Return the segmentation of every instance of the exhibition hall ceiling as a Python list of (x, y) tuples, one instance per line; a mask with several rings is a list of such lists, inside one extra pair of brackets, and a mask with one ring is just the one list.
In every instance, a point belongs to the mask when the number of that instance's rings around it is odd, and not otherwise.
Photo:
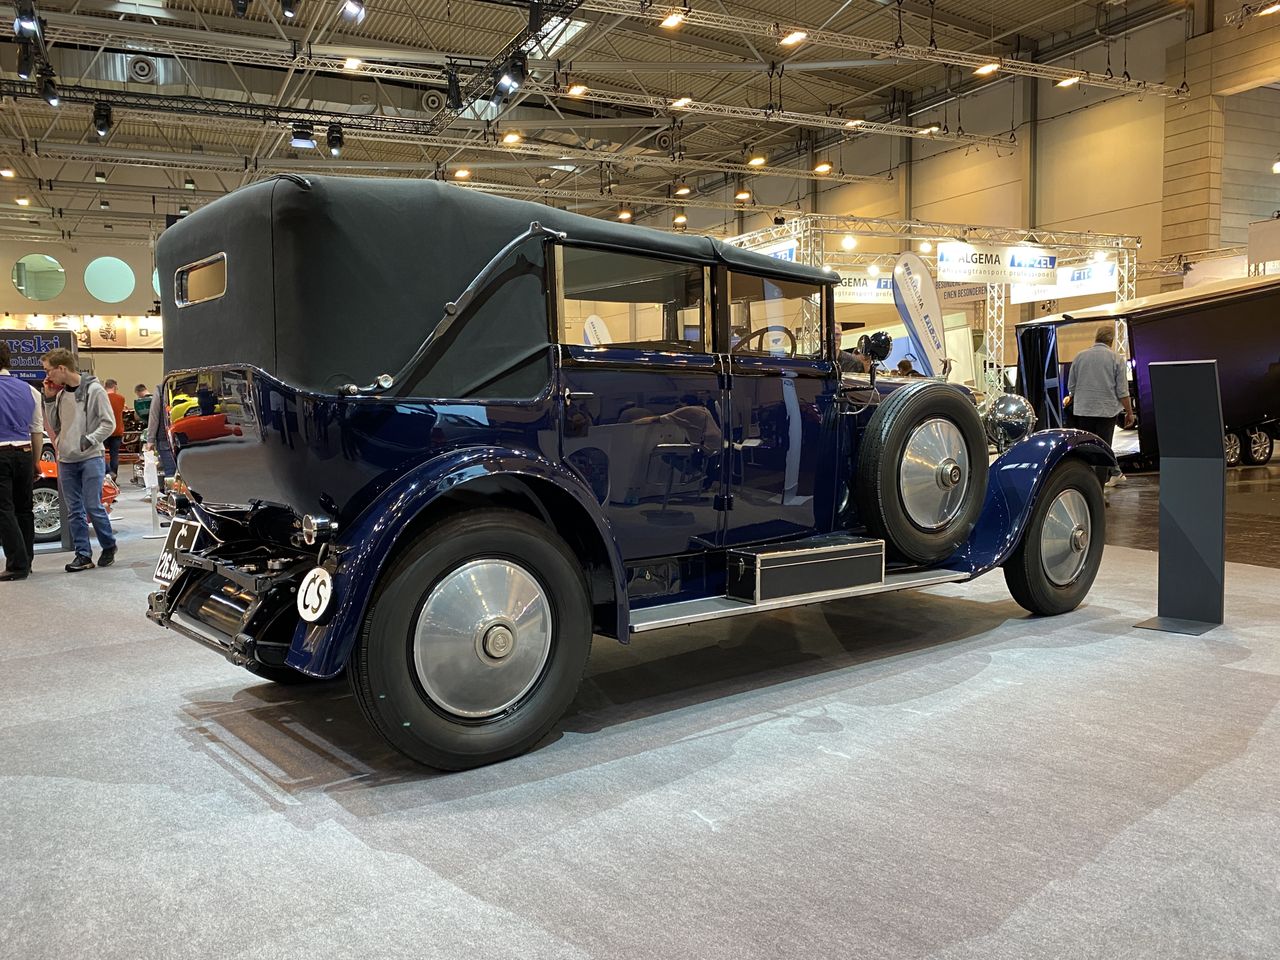
[[(477, 0), (65, 0), (19, 0), (17, 34), (0, 46), (4, 71), (0, 87), (0, 236), (147, 243), (165, 223), (240, 185), (281, 172), (438, 177), (607, 216), (619, 207), (743, 209), (754, 177), (783, 176), (803, 185), (881, 178), (888, 166), (847, 170), (841, 146), (852, 140), (1008, 143), (1012, 122), (990, 129), (960, 119), (955, 103), (1018, 76), (1136, 95), (1179, 96), (1158, 77), (1124, 77), (1120, 51), (1127, 32), (1183, 12), (1165, 0), (1102, 4), (1048, 0), (1014, 3), (912, 0), (694, 0), (659, 3), (624, 0), (481, 2)], [(1116, 61), (1111, 77), (1077, 67), (1077, 56), (1109, 39)], [(42, 23), (39, 38), (21, 27), (24, 11)]]

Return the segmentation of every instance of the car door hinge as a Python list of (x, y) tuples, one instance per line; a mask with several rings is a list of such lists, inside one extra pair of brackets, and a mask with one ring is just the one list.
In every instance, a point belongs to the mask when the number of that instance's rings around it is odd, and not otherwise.
[(733, 509), (734, 497), (731, 495), (716, 495), (714, 498), (714, 509), (718, 511), (728, 511)]

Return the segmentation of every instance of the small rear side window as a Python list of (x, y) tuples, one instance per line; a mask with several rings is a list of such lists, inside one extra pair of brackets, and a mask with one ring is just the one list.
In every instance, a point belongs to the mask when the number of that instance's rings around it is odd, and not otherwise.
[(182, 307), (218, 298), (225, 294), (227, 283), (227, 266), (225, 253), (220, 253), (213, 256), (178, 269), (175, 275), (175, 299), (177, 306)]

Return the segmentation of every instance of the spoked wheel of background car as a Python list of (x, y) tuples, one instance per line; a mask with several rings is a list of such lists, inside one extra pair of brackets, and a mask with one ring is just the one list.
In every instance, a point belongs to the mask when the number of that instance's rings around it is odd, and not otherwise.
[(1255, 429), (1246, 432), (1241, 453), (1244, 462), (1253, 465), (1263, 465), (1269, 462), (1273, 456), (1274, 438), (1264, 429)]
[(1224, 435), (1224, 444), (1225, 462), (1227, 466), (1237, 466), (1241, 463), (1243, 444), (1240, 434), (1233, 432), (1226, 432)]
[(365, 714), (392, 745), (417, 761), (443, 769), (465, 769), (501, 760), (528, 750), (547, 734), (572, 701), (585, 670), (592, 639), (591, 608), (580, 562), (559, 536), (525, 514), (507, 509), (473, 511), (441, 522), (417, 537), (398, 557), (379, 583), (349, 668), (354, 694)]
[(891, 393), (880, 403), (863, 436), (856, 475), (855, 494), (858, 510), (870, 533), (885, 540), (889, 554), (898, 559), (919, 564), (935, 563), (951, 555), (968, 537), (981, 511), (987, 488), (988, 462), (986, 434), (974, 404), (960, 390), (938, 383), (929, 382), (904, 385)]
[(34, 533), (35, 542), (42, 543), (58, 541), (61, 537), (62, 524), (61, 519), (59, 494), (55, 483), (46, 481), (35, 483), (33, 491)]
[(1088, 592), (1098, 572), (1105, 538), (1105, 507), (1102, 487), (1095, 468), (1077, 459), (1069, 459), (1056, 468), (1040, 494), (1019, 545), (1004, 565), (1005, 579), (1013, 598), (1028, 611), (1038, 615), (1054, 615), (1067, 612), (1078, 606)]

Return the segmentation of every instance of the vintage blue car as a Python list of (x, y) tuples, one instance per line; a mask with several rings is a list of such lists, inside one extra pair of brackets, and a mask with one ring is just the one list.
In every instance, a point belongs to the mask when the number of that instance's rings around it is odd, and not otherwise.
[(227, 432), (175, 444), (185, 493), (170, 498), (175, 521), (157, 570), (148, 616), (264, 677), (282, 682), (347, 674), (362, 711), (391, 744), (422, 763), (455, 770), (509, 758), (543, 739), (575, 697), (595, 634), (625, 642), (650, 630), (834, 599), (970, 579), (1001, 566), (1014, 598), (1034, 614), (1060, 614), (1079, 605), (1098, 571), (1105, 527), (1101, 482), (1115, 459), (1095, 436), (1057, 429), (1018, 438), (1016, 403), (995, 425), (1003, 450), (992, 463), (987, 430), (968, 391), (945, 383), (842, 372), (834, 314), (835, 273), (760, 256), (711, 239), (611, 223), (433, 181), (281, 177), (242, 189), (169, 228), (159, 241), (169, 398), (187, 398), (226, 417)]

